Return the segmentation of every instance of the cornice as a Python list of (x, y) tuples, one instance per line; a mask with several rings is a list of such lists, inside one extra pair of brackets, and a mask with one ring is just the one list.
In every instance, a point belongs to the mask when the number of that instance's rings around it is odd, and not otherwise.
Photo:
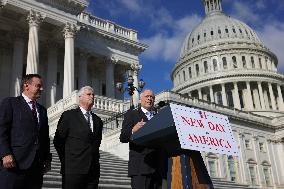
[(62, 10), (65, 12), (66, 12), (70, 13), (74, 15), (78, 15), (80, 13), (87, 7), (89, 3), (85, 0), (34, 0), (48, 5), (49, 5), (57, 9)]
[(247, 127), (250, 127), (255, 128), (251, 125), (257, 125), (259, 130), (261, 128), (267, 131), (268, 130), (274, 133), (275, 131), (278, 127), (273, 126), (272, 122), (271, 124), (272, 119), (267, 117), (243, 111), (233, 108), (231, 108), (220, 105), (206, 101), (202, 100), (195, 99), (190, 97), (185, 97), (181, 94), (169, 91), (165, 92), (162, 92), (156, 95), (156, 102), (163, 101), (170, 103), (170, 102), (192, 107), (220, 114), (223, 114), (229, 117), (230, 120), (241, 121), (246, 124)]
[(205, 75), (205, 76), (200, 77), (196, 78), (192, 78), (191, 80), (185, 82), (184, 81), (182, 85), (179, 85), (172, 89), (172, 90), (176, 92), (180, 92), (183, 90), (192, 90), (200, 88), (200, 85), (208, 84), (210, 81), (210, 85), (225, 83), (224, 82), (219, 80), (224, 79), (222, 80), (230, 82), (237, 81), (235, 82), (242, 81), (269, 81), (273, 83), (277, 83), (281, 85), (283, 85), (284, 77), (284, 75), (283, 75), (273, 72), (258, 70), (256, 73), (256, 70), (232, 70), (234, 71), (219, 72)]
[(79, 23), (79, 25), (82, 29), (88, 33), (91, 33), (98, 34), (104, 38), (107, 39), (111, 39), (109, 40), (115, 41), (119, 43), (121, 44), (119, 45), (125, 45), (133, 47), (140, 53), (137, 54), (139, 54), (145, 51), (148, 47), (146, 44), (141, 43), (137, 41), (135, 41), (125, 37), (117, 35), (117, 34), (107, 31), (106, 31), (102, 29), (87, 25), (83, 23)]
[(62, 10), (56, 9), (56, 8), (38, 1), (32, 0), (9, 0), (8, 2), (7, 0), (7, 5), (11, 5), (12, 7), (16, 7), (23, 10), (21, 11), (25, 13), (27, 13), (31, 11), (32, 10), (36, 12), (40, 12), (41, 14), (46, 16), (45, 22), (46, 21), (52, 23), (56, 25), (61, 26), (68, 22), (69, 23), (77, 24), (77, 18), (76, 16)]
[(269, 49), (262, 45), (249, 42), (244, 42), (240, 43), (233, 41), (222, 41), (224, 42), (219, 42), (213, 43), (194, 49), (193, 49), (181, 58), (178, 59), (177, 62), (173, 68), (171, 74), (171, 78), (173, 73), (181, 67), (182, 67), (189, 62), (193, 62), (197, 59), (204, 59), (208, 58), (214, 54), (222, 55), (236, 53), (234, 54), (241, 53), (248, 53), (252, 52), (257, 53), (263, 53), (272, 58), (276, 64), (277, 65), (278, 64), (278, 60), (275, 54), (269, 50)]

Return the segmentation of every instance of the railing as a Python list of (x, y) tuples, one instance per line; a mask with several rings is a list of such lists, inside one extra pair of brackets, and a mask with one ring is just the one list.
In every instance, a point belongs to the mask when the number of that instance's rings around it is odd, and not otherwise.
[(269, 127), (271, 127), (272, 119), (264, 116), (259, 115), (249, 112), (242, 111), (237, 109), (228, 107), (202, 100), (190, 97), (185, 97), (180, 94), (172, 92), (173, 91), (165, 91), (167, 92), (162, 92), (156, 95), (156, 103), (160, 102), (161, 101), (178, 103), (181, 104), (194, 107), (205, 110), (227, 115), (227, 116), (232, 117), (239, 119), (249, 119), (249, 120), (264, 124)]
[[(93, 109), (95, 109), (113, 112), (114, 113), (118, 113), (126, 111), (129, 107), (129, 102), (127, 101), (119, 100), (101, 96), (95, 95), (94, 98), (94, 102)], [(68, 97), (64, 99), (59, 100), (56, 104), (47, 109), (49, 118), (56, 116), (60, 114), (64, 111), (78, 106), (78, 92), (77, 90), (72, 92), (72, 94)]]
[(127, 38), (131, 40), (137, 41), (137, 32), (131, 29), (126, 28), (116, 24), (110, 21), (102, 19), (98, 17), (91, 15), (87, 13), (83, 12), (78, 17), (79, 20), (83, 23), (87, 25), (93, 26), (93, 27), (101, 29), (105, 31), (107, 31), (123, 37)]

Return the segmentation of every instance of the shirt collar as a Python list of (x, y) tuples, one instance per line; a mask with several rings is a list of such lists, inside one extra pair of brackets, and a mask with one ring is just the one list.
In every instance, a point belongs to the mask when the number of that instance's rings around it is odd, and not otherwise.
[(91, 112), (89, 111), (87, 111), (83, 108), (79, 106), (80, 109), (84, 116), (87, 112)]
[(141, 111), (142, 110), (144, 114), (148, 114), (146, 113), (151, 111), (149, 111), (143, 107), (141, 107)]
[(32, 102), (34, 100), (32, 100), (25, 95), (24, 94), (23, 92), (22, 95), (25, 100), (28, 104)]

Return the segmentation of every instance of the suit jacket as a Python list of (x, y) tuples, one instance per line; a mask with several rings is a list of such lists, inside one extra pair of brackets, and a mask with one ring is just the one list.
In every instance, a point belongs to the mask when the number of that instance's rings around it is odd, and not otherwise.
[[(9, 154), (12, 154), (16, 160), (17, 168), (22, 169), (28, 169), (31, 165), (34, 160), (37, 150), (39, 156), (39, 160), (42, 165), (46, 161), (51, 161), (50, 146), (49, 132), (47, 112), (45, 108), (41, 105), (37, 103), (36, 105), (39, 113), (39, 123), (38, 125), (32, 114), (30, 107), (22, 96), (16, 97), (10, 97), (3, 100), (0, 107), (0, 156), (1, 158)], [(1, 164), (0, 170), (2, 166)]]
[(57, 128), (54, 139), (54, 145), (58, 153), (61, 163), (61, 173), (66, 174), (87, 174), (91, 168), (95, 169), (99, 172), (99, 148), (101, 143), (102, 135), (102, 130), (103, 124), (101, 119), (96, 115), (92, 113), (93, 123), (93, 133), (91, 130), (80, 108), (70, 110), (66, 111), (62, 114), (58, 123)]
[(130, 149), (129, 155), (128, 172), (128, 176), (142, 175), (149, 174), (153, 173), (159, 169), (160, 163), (161, 152), (158, 150), (153, 149), (142, 146), (136, 144), (131, 141), (132, 131), (132, 129), (136, 123), (141, 121), (143, 117), (144, 122), (147, 122), (148, 120), (141, 108), (139, 108), (134, 110), (130, 110), (124, 115), (124, 119), (120, 136), (120, 141), (124, 143), (130, 142), (129, 143), (129, 151)]

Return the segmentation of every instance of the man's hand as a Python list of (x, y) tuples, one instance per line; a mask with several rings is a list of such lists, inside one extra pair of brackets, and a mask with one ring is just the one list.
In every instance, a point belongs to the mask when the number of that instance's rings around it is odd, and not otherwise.
[(48, 159), (46, 162), (45, 160), (43, 173), (46, 173), (51, 170), (51, 163)]
[(145, 122), (143, 121), (143, 117), (142, 120), (135, 125), (132, 129), (132, 134), (136, 132), (141, 128), (144, 126)]
[(3, 167), (9, 169), (7, 168), (12, 168), (16, 167), (16, 164), (13, 156), (11, 155), (7, 155), (2, 158), (3, 166)]

